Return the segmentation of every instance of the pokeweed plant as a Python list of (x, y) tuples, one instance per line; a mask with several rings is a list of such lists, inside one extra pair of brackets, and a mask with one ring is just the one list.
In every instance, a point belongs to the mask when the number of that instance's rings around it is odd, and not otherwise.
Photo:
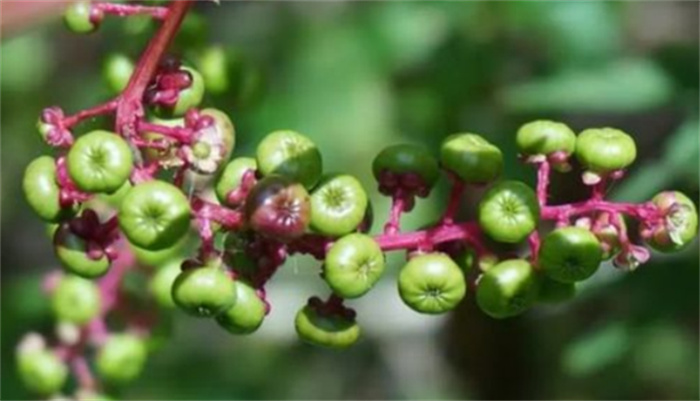
[[(629, 240), (627, 220), (638, 220), (640, 238), (659, 252), (679, 251), (696, 237), (698, 220), (695, 204), (680, 192), (664, 191), (645, 203), (616, 203), (603, 199), (609, 185), (620, 179), (636, 157), (635, 141), (628, 134), (613, 128), (589, 128), (577, 135), (564, 123), (541, 120), (522, 125), (515, 137), (522, 160), (538, 169), (536, 189), (518, 181), (502, 180), (503, 155), (500, 149), (475, 133), (456, 133), (445, 138), (436, 157), (428, 149), (412, 144), (391, 145), (378, 153), (371, 167), (381, 193), (392, 198), (392, 205), (381, 235), (369, 235), (374, 215), (367, 193), (358, 179), (344, 173), (324, 173), (322, 152), (309, 137), (287, 129), (267, 134), (251, 157), (231, 158), (236, 142), (235, 125), (223, 110), (200, 107), (206, 87), (203, 75), (166, 52), (193, 2), (177, 1), (166, 6), (79, 2), (70, 6), (64, 15), (68, 28), (81, 34), (95, 31), (105, 16), (149, 15), (162, 23), (136, 64), (118, 56), (105, 70), (109, 85), (120, 93), (105, 103), (68, 115), (57, 106), (44, 109), (37, 124), (41, 139), (53, 148), (54, 156), (41, 156), (28, 164), (22, 185), (29, 204), (42, 220), (51, 224), (55, 254), (64, 269), (47, 274), (44, 285), (59, 325), (55, 339), (29, 333), (17, 347), (17, 367), (26, 386), (40, 396), (55, 396), (69, 390), (79, 399), (102, 397), (109, 389), (137, 378), (152, 348), (147, 338), (155, 333), (167, 308), (177, 307), (195, 317), (212, 319), (225, 330), (236, 335), (256, 332), (271, 309), (264, 287), (291, 254), (308, 254), (322, 262), (321, 275), (331, 289), (329, 297), (311, 297), (296, 315), (295, 328), (301, 340), (325, 347), (346, 348), (362, 335), (356, 313), (345, 301), (366, 295), (385, 274), (385, 252), (403, 250), (408, 260), (397, 276), (398, 295), (409, 308), (423, 314), (441, 314), (453, 309), (467, 296), (473, 296), (485, 314), (498, 319), (519, 315), (538, 302), (562, 302), (574, 296), (576, 284), (591, 277), (606, 259), (622, 270), (633, 270), (650, 258), (649, 250)], [(401, 216), (413, 209), (416, 198), (428, 197), (442, 172), (450, 178), (452, 189), (440, 221), (415, 232), (401, 230)], [(584, 167), (582, 182), (591, 189), (588, 200), (556, 205), (548, 204), (550, 171), (570, 172), (573, 157)], [(461, 198), (468, 188), (489, 186), (479, 203), (476, 221), (456, 221)], [(75, 137), (73, 127), (96, 116), (113, 116), (113, 131), (97, 130)], [(523, 256), (498, 254), (488, 247), (493, 241), (510, 244), (527, 243)], [(137, 272), (149, 278), (148, 294), (127, 290), (128, 275)], [(191, 232), (198, 238), (196, 249), (186, 258), (177, 257)], [(222, 57), (207, 58), (206, 69), (215, 80), (226, 67), (210, 65)], [(93, 198), (111, 198), (111, 210), (90, 208)], [(546, 234), (539, 231), (548, 220), (556, 227)]]

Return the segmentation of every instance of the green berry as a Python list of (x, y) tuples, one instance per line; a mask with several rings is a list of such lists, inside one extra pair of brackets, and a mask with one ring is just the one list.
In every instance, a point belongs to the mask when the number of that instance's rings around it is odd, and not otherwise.
[(495, 318), (505, 318), (520, 314), (529, 308), (536, 299), (538, 291), (538, 282), (530, 264), (526, 260), (516, 259), (510, 259), (502, 262), (488, 270), (482, 275), (478, 284), (476, 297), (478, 306), (488, 315)]
[(120, 384), (134, 380), (143, 371), (147, 356), (147, 348), (145, 342), (137, 336), (130, 334), (112, 334), (100, 348), (97, 354), (95, 361), (96, 367), (99, 374), (102, 378), (109, 382)]
[(234, 54), (229, 54), (223, 46), (211, 46), (203, 51), (199, 59), (198, 67), (204, 79), (205, 85), (207, 92), (217, 95), (225, 93), (232, 89), (235, 83), (238, 64)]
[(224, 312), (220, 314), (216, 317), (217, 323), (226, 330), (233, 334), (249, 334), (256, 331), (261, 325), (266, 315), (266, 307), (265, 303), (258, 295), (255, 289), (250, 284), (239, 280), (235, 282), (237, 294), (235, 304)]
[(300, 338), (306, 342), (319, 346), (339, 349), (346, 348), (354, 344), (359, 338), (361, 330), (355, 321), (355, 319), (337, 315), (323, 315), (316, 311), (313, 307), (306, 305), (297, 314), (295, 320), (295, 328)]
[(27, 388), (34, 393), (44, 396), (49, 396), (58, 393), (64, 385), (67, 380), (69, 371), (65, 363), (60, 360), (53, 352), (44, 349), (25, 352), (21, 352), (17, 357), (18, 368), (20, 379)]
[(43, 143), (49, 143), (48, 139), (50, 133), (53, 128), (53, 125), (44, 122), (40, 116), (37, 121), (36, 127), (41, 139)]
[(634, 140), (627, 134), (620, 130), (611, 128), (600, 128), (596, 129), (587, 129), (580, 133), (576, 142), (576, 155), (580, 163), (589, 171), (596, 174), (604, 174), (623, 169), (627, 167), (633, 163), (636, 157), (636, 146)]
[(307, 137), (294, 131), (286, 130), (284, 131), (276, 131), (269, 134), (259, 143), (256, 153), (256, 159), (259, 170), (265, 176), (273, 174), (284, 176), (295, 182), (299, 182), (308, 189), (313, 188), (321, 177), (322, 169), (322, 159), (320, 151), (314, 143)]
[(535, 230), (539, 220), (539, 205), (534, 191), (523, 183), (515, 181), (503, 181), (493, 186), (483, 197), (480, 203), (478, 212), (480, 225), (487, 235), (496, 241), (508, 243), (517, 243), (524, 240), (529, 234)]
[(122, 54), (112, 54), (107, 59), (104, 65), (103, 72), (103, 76), (110, 90), (115, 93), (120, 93), (125, 89), (129, 81), (134, 70), (134, 65), (130, 58)]
[(357, 298), (367, 293), (382, 276), (385, 266), (384, 256), (380, 247), (372, 237), (364, 234), (355, 233), (344, 236), (333, 244), (327, 252), (324, 267), (324, 277), (326, 281), (336, 294), (344, 298)]
[(439, 167), (437, 162), (433, 156), (423, 147), (412, 144), (399, 144), (384, 148), (373, 160), (372, 169), (375, 179), (381, 182), (383, 173), (387, 172), (395, 175), (414, 174), (421, 178), (422, 183), (427, 189), (431, 189), (435, 184), (439, 176)]
[(578, 227), (562, 227), (551, 232), (544, 237), (539, 252), (539, 263), (543, 273), (554, 280), (566, 283), (571, 283), (587, 279), (596, 272), (602, 260), (602, 248), (596, 236), (588, 230)]
[(247, 170), (257, 171), (257, 164), (254, 158), (240, 157), (234, 159), (227, 164), (217, 182), (215, 188), (215, 192), (220, 204), (235, 207), (240, 206), (240, 203), (229, 203), (227, 196), (233, 190), (239, 187), (243, 176)]
[(233, 306), (237, 299), (237, 291), (234, 282), (220, 266), (203, 266), (184, 270), (178, 275), (172, 287), (172, 297), (176, 305), (189, 314), (199, 317), (213, 317), (225, 311)]
[(150, 278), (149, 289), (152, 295), (160, 306), (166, 308), (173, 308), (176, 306), (172, 296), (172, 288), (176, 279), (181, 272), (181, 259), (173, 259), (168, 263), (158, 268), (154, 275)]
[(129, 178), (133, 165), (132, 151), (126, 141), (115, 133), (101, 130), (96, 130), (80, 137), (73, 145), (67, 155), (67, 167), (70, 176), (78, 188), (86, 192), (97, 193), (112, 193), (121, 188)]
[(413, 257), (400, 271), (398, 282), (398, 289), (403, 302), (417, 312), (429, 314), (439, 314), (444, 313), (455, 308), (464, 297), (467, 289), (464, 274), (458, 265), (446, 254), (438, 253), (431, 253)]
[(443, 140), (440, 151), (440, 161), (443, 166), (454, 173), (467, 183), (488, 183), (498, 178), (503, 168), (503, 157), (500, 149), (495, 146), (478, 135), (470, 133), (457, 133), (449, 136)]
[(174, 245), (187, 234), (190, 224), (190, 208), (188, 200), (178, 188), (162, 181), (154, 180), (135, 185), (124, 198), (119, 213), (119, 221), (120, 227), (127, 238), (133, 245), (148, 250), (159, 250), (168, 248)]
[(167, 117), (178, 117), (182, 116), (190, 109), (199, 106), (199, 105), (203, 99), (205, 90), (204, 80), (200, 73), (191, 67), (183, 66), (180, 70), (187, 72), (191, 77), (191, 85), (188, 87), (180, 91), (177, 102), (175, 104), (172, 108), (158, 110), (161, 114)]
[(174, 261), (178, 261), (183, 257), (184, 249), (188, 242), (188, 235), (186, 235), (173, 245), (167, 248), (154, 251), (152, 251), (137, 247), (132, 244), (129, 244), (130, 249), (132, 250), (138, 262), (143, 265), (153, 267), (160, 267)]
[(30, 206), (39, 217), (45, 221), (51, 223), (56, 223), (67, 219), (73, 216), (76, 212), (76, 208), (65, 208), (61, 207), (59, 198), (60, 188), (56, 180), (56, 167), (55, 160), (49, 156), (42, 156), (33, 160), (28, 166), (25, 171), (22, 184), (24, 194)]
[(322, 234), (336, 237), (347, 234), (355, 230), (364, 219), (368, 203), (368, 197), (360, 182), (352, 176), (343, 174), (333, 174), (324, 177), (311, 194), (311, 218), (310, 222), (312, 229)]
[(98, 28), (102, 15), (99, 13), (92, 13), (91, 1), (77, 1), (68, 6), (64, 14), (64, 21), (67, 27), (72, 31), (76, 33), (89, 33), (94, 31)]
[(542, 155), (549, 155), (556, 152), (562, 152), (568, 155), (574, 154), (576, 146), (576, 134), (565, 124), (558, 122), (547, 120), (537, 120), (522, 125), (517, 132), (516, 139), (516, 143), (520, 153), (527, 156)]
[(651, 236), (647, 241), (650, 246), (655, 249), (662, 252), (674, 252), (682, 249), (690, 243), (697, 236), (698, 230), (698, 216), (696, 207), (692, 200), (680, 192), (674, 191), (667, 191), (657, 194), (651, 201), (658, 209), (659, 213), (663, 216), (662, 221), (652, 229)]
[(57, 257), (65, 269), (69, 272), (85, 278), (94, 278), (102, 276), (109, 270), (110, 262), (104, 254), (98, 259), (93, 259), (88, 256), (88, 251), (86, 241), (72, 232), (67, 224), (64, 224), (59, 227), (54, 237), (54, 250)]
[(93, 282), (77, 276), (68, 275), (61, 278), (57, 286), (51, 296), (52, 308), (58, 320), (82, 325), (87, 323), (99, 314), (101, 306), (101, 299), (99, 290)]

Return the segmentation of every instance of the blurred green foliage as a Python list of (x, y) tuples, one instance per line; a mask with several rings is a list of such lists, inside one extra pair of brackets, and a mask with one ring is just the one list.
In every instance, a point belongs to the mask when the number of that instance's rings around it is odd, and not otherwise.
[[(382, 146), (406, 140), (435, 149), (443, 137), (458, 131), (479, 132), (504, 150), (507, 176), (533, 182), (534, 174), (517, 161), (513, 135), (520, 124), (535, 118), (562, 119), (576, 130), (609, 124), (627, 131), (638, 140), (639, 158), (626, 180), (611, 191), (616, 200), (643, 201), (662, 189), (674, 188), (698, 199), (698, 4), (690, 2), (578, 2), (238, 2), (196, 5), (198, 14), (188, 17), (175, 49), (195, 64), (201, 45), (220, 44), (244, 61), (239, 83), (232, 93), (207, 99), (233, 116), (240, 137), (235, 155), (251, 154), (258, 140), (272, 129), (296, 129), (315, 140), (323, 152), (326, 171), (344, 171), (356, 175), (373, 195), (377, 231), (388, 209), (388, 201), (378, 196), (371, 178), (371, 160)], [(398, 298), (391, 277), (385, 278), (387, 291), (378, 290), (357, 307), (367, 338), (349, 352), (328, 352), (297, 343), (293, 337), (292, 314), (312, 292), (325, 294), (314, 263), (305, 258), (293, 259), (271, 289), (280, 299), (262, 332), (250, 338), (232, 338), (212, 325), (175, 314), (172, 338), (153, 354), (144, 376), (118, 396), (143, 399), (406, 398), (617, 398), (657, 399), (698, 398), (698, 243), (674, 256), (654, 255), (652, 262), (632, 274), (622, 274), (606, 264), (572, 303), (561, 307), (541, 307), (513, 321), (491, 321), (476, 312), (471, 296), (443, 327), (444, 320), (415, 320), (393, 310)], [(13, 349), (19, 337), (30, 329), (50, 333), (53, 329), (47, 303), (40, 290), (41, 275), (56, 265), (44, 227), (23, 202), (19, 175), (32, 158), (45, 151), (33, 127), (42, 108), (56, 104), (71, 112), (105, 100), (110, 94), (100, 75), (103, 59), (115, 51), (136, 59), (156, 24), (137, 18), (126, 22), (109, 17), (99, 33), (84, 38), (67, 34), (58, 19), (5, 38), (0, 47), (0, 71), (2, 147), (2, 399), (28, 398), (14, 374)], [(430, 199), (418, 202), (415, 212), (405, 218), (403, 226), (409, 230), (439, 217), (449, 187), (443, 181)], [(575, 172), (554, 176), (552, 202), (568, 201), (585, 196)], [(472, 216), (479, 189), (470, 195), (461, 217)], [(391, 255), (391, 276), (402, 262), (404, 255)], [(109, 121), (95, 121), (80, 130), (109, 125)], [(372, 318), (374, 312), (388, 309), (390, 318)]]

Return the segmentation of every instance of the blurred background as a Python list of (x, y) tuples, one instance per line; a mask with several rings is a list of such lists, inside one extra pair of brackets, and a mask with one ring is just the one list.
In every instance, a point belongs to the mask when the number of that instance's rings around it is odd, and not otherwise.
[[(371, 160), (383, 145), (412, 141), (436, 150), (443, 136), (460, 131), (476, 132), (503, 148), (507, 176), (534, 184), (534, 171), (518, 162), (513, 138), (519, 125), (536, 118), (563, 120), (576, 129), (611, 125), (629, 132), (638, 142), (638, 159), (626, 178), (611, 190), (611, 198), (637, 202), (647, 200), (662, 189), (678, 189), (698, 200), (698, 2), (580, 2), (230, 2), (198, 4), (178, 37), (175, 51), (194, 64), (209, 45), (221, 45), (232, 59), (232, 82), (227, 92), (205, 100), (231, 114), (239, 134), (235, 155), (251, 155), (259, 138), (275, 128), (296, 129), (315, 140), (323, 152), (325, 170), (353, 173), (374, 196), (376, 232), (381, 228), (389, 203), (378, 195), (371, 174)], [(650, 262), (632, 273), (618, 272), (608, 262), (583, 286), (574, 302), (556, 306), (539, 306), (520, 317), (501, 321), (490, 319), (476, 309), (472, 295), (455, 312), (443, 317), (418, 316), (400, 303), (393, 276), (405, 258), (402, 253), (391, 254), (389, 273), (368, 296), (350, 304), (357, 309), (364, 336), (357, 346), (341, 353), (300, 344), (294, 332), (293, 315), (310, 295), (328, 293), (318, 275), (318, 263), (307, 258), (292, 258), (269, 285), (273, 311), (259, 332), (247, 338), (232, 337), (212, 323), (174, 313), (169, 340), (152, 354), (143, 376), (116, 395), (129, 399), (445, 399), (698, 399), (699, 290), (697, 241), (678, 255), (654, 254)], [(105, 58), (117, 51), (135, 60), (156, 26), (148, 20), (107, 18), (99, 32), (89, 36), (70, 35), (55, 15), (4, 31), (1, 45), (2, 215), (2, 399), (29, 398), (14, 373), (14, 348), (21, 335), (30, 330), (53, 332), (50, 308), (39, 287), (42, 275), (58, 266), (43, 224), (32, 213), (21, 194), (21, 172), (33, 158), (45, 152), (34, 125), (45, 106), (60, 105), (69, 113), (111, 97), (101, 73)], [(402, 226), (412, 230), (439, 217), (450, 187), (443, 181), (429, 199), (421, 200)], [(552, 202), (574, 201), (586, 195), (576, 171), (553, 177)], [(465, 199), (462, 218), (470, 218), (481, 191), (475, 190)], [(87, 126), (109, 126), (109, 122), (98, 121)]]

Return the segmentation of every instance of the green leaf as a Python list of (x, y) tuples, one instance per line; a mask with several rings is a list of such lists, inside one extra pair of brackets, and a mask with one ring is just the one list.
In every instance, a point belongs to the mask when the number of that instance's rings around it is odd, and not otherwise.
[(565, 350), (562, 361), (564, 370), (570, 375), (579, 377), (592, 374), (621, 359), (628, 350), (631, 337), (628, 328), (621, 323), (615, 322), (607, 325), (597, 330), (584, 334), (578, 338)]
[(649, 61), (638, 59), (630, 59), (616, 62), (596, 68), (581, 70), (569, 70), (547, 77), (507, 87), (502, 93), (502, 100), (509, 108), (522, 112), (564, 112), (568, 111), (585, 112), (629, 112), (645, 110), (663, 105), (668, 102), (673, 94), (672, 82), (659, 67)]

